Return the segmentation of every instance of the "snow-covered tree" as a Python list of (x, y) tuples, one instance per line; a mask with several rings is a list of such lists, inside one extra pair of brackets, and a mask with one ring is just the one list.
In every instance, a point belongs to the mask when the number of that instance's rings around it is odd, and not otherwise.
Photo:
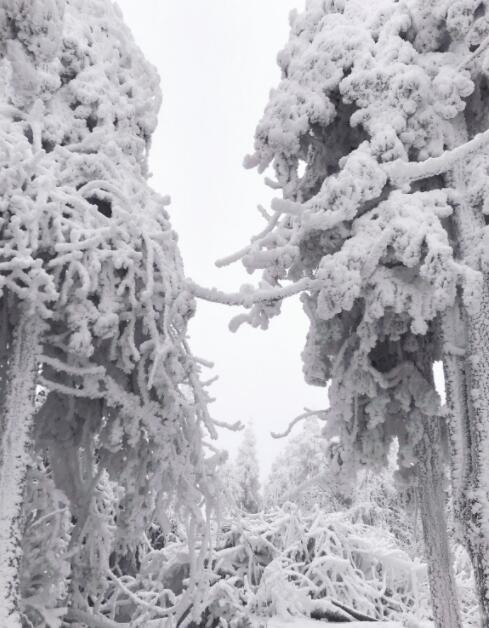
[(351, 485), (339, 471), (334, 454), (335, 444), (323, 436), (323, 426), (317, 418), (311, 416), (305, 422), (300, 432), (292, 437), (278, 456), (274, 460), (264, 488), (264, 508), (282, 506), (288, 500), (303, 508), (310, 509), (317, 503), (324, 511), (329, 512), (342, 509), (347, 503), (351, 503)]
[(237, 492), (236, 503), (239, 508), (248, 513), (257, 513), (261, 507), (261, 501), (259, 475), (259, 467), (256, 450), (256, 441), (254, 431), (250, 422), (245, 429), (243, 435), (242, 442), (237, 453), (235, 467), (235, 479), (237, 486)]
[(417, 536), (417, 500), (412, 487), (401, 491), (395, 480), (397, 466), (395, 448), (389, 455), (389, 462), (386, 468), (376, 472), (366, 467), (353, 476), (343, 472), (341, 444), (335, 441), (330, 441), (323, 435), (323, 427), (316, 418), (308, 418), (301, 431), (290, 440), (274, 461), (264, 489), (264, 510), (283, 506), (288, 502), (292, 502), (304, 512), (310, 512), (316, 507), (320, 507), (322, 512), (348, 512), (351, 520), (389, 531), (395, 537), (399, 546), (413, 557), (424, 556), (424, 549)]
[(146, 590), (138, 570), (149, 550), (146, 535), (149, 526), (166, 527), (170, 505), (188, 524), (190, 545), (207, 532), (205, 518), (213, 501), (212, 461), (204, 461), (201, 432), (216, 433), (206, 410), (206, 396), (198, 380), (198, 365), (190, 354), (186, 339), (186, 325), (195, 308), (193, 298), (186, 286), (182, 264), (166, 208), (168, 201), (147, 187), (147, 154), (160, 103), (159, 78), (135, 45), (116, 5), (109, 0), (5, 0), (0, 7), (0, 381), (2, 389), (0, 432), (0, 626), (20, 628), (22, 612), (34, 626), (60, 626), (64, 616), (78, 625), (106, 626), (128, 617), (146, 626), (154, 618), (188, 615), (205, 551), (205, 537), (200, 554), (193, 551), (188, 591), (178, 599), (158, 583), (153, 591)]
[(235, 320), (266, 328), (271, 317), (279, 314), (281, 299), (300, 292), (311, 323), (303, 358), (307, 381), (324, 386), (330, 380), (329, 427), (340, 436), (348, 459), (378, 466), (385, 463), (392, 442), (399, 442), (399, 465), (404, 479), (416, 478), (427, 548), (430, 553), (430, 577), (437, 626), (460, 626), (445, 530), (441, 440), (444, 431), (432, 373), (434, 360), (443, 359), (446, 375), (453, 484), (457, 514), (475, 570), (483, 624), (489, 624), (489, 536), (485, 522), (489, 516), (489, 334), (489, 295), (486, 216), (489, 163), (487, 104), (489, 23), (486, 0), (420, 0), (365, 2), (357, 0), (308, 0), (304, 13), (292, 13), (290, 41), (278, 57), (283, 79), (273, 93), (256, 133), (255, 151), (246, 164), (262, 172), (272, 165), (276, 178), (267, 182), (284, 196), (273, 201), (265, 229), (244, 249), (220, 263), (242, 259), (248, 271), (264, 271), (259, 291), (246, 288), (234, 296), (194, 289), (195, 293), (218, 301), (249, 306), (251, 311)]
[(220, 520), (228, 520), (235, 517), (239, 508), (240, 487), (236, 467), (233, 461), (227, 459), (219, 468), (217, 480), (219, 484), (219, 489), (221, 496), (218, 506), (219, 510)]

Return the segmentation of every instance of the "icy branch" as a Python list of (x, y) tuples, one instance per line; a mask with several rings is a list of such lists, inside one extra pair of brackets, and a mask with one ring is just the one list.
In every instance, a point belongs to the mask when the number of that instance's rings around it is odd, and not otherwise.
[(485, 146), (489, 141), (489, 129), (478, 134), (471, 140), (460, 146), (450, 151), (446, 151), (439, 156), (430, 158), (420, 162), (407, 162), (400, 159), (388, 164), (384, 165), (384, 170), (394, 185), (401, 187), (406, 184), (419, 180), (429, 178), (441, 174), (450, 170), (459, 162), (467, 158)]
[(281, 433), (277, 433), (271, 432), (271, 436), (275, 439), (279, 439), (287, 437), (291, 432), (294, 426), (301, 421), (312, 416), (320, 417), (321, 414), (324, 414), (324, 410), (316, 411), (309, 410), (305, 407), (305, 412), (301, 414), (294, 419), (290, 422), (288, 427), (285, 432)]
[(250, 252), (252, 248), (252, 244), (259, 241), (273, 230), (277, 223), (281, 213), (277, 211), (270, 219), (266, 227), (257, 235), (251, 238), (251, 244), (244, 247), (238, 251), (224, 258), (219, 259), (214, 263), (218, 267), (225, 267), (237, 261)]
[(305, 291), (318, 289), (322, 286), (322, 281), (318, 279), (304, 278), (286, 287), (273, 287), (269, 289), (263, 289), (244, 291), (237, 293), (226, 293), (215, 288), (206, 288), (199, 285), (191, 280), (187, 280), (187, 286), (191, 293), (197, 298), (210, 302), (231, 306), (235, 306), (250, 307), (258, 303), (280, 300), (290, 297)]
[(138, 606), (146, 609), (160, 617), (166, 617), (172, 614), (172, 609), (165, 609), (147, 602), (134, 593), (109, 569), (107, 571), (107, 575), (124, 594), (128, 596), (131, 601)]
[(244, 425), (239, 421), (237, 421), (231, 424), (224, 421), (220, 421), (215, 419), (213, 419), (213, 424), (217, 427), (231, 431), (241, 431), (244, 429)]
[(95, 365), (84, 367), (69, 365), (58, 359), (50, 357), (46, 355), (41, 355), (41, 361), (50, 366), (55, 370), (59, 372), (65, 372), (77, 376), (105, 376), (106, 370), (103, 366)]
[(279, 220), (280, 216), (284, 214), (297, 216), (301, 214), (303, 210), (303, 206), (299, 203), (282, 199), (274, 198), (271, 203), (271, 206), (274, 211), (273, 216), (269, 217), (263, 207), (259, 206), (258, 208), (260, 212), (269, 222), (262, 232), (251, 238), (251, 244), (230, 255), (215, 262), (216, 267), (223, 267), (235, 262), (242, 258), (253, 250), (253, 246), (260, 242), (265, 236), (272, 232)]

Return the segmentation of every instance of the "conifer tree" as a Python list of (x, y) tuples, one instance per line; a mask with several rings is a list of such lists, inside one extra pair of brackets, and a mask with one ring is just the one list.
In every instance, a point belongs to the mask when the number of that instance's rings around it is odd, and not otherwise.
[[(306, 509), (310, 509), (315, 505), (320, 505), (323, 511), (328, 512), (340, 509), (345, 504), (343, 491), (347, 486), (344, 476), (338, 472), (334, 451), (336, 444), (331, 442), (322, 434), (323, 426), (316, 417), (311, 417), (306, 420), (301, 431), (288, 442), (281, 453), (275, 458), (264, 488), (264, 504), (266, 508), (281, 506), (286, 502), (290, 501)], [(351, 486), (349, 492), (351, 497)]]
[(257, 513), (261, 507), (261, 502), (259, 476), (259, 468), (256, 451), (256, 440), (251, 422), (245, 429), (242, 442), (237, 454), (236, 460), (235, 471), (238, 493), (237, 504), (242, 510), (248, 513)]

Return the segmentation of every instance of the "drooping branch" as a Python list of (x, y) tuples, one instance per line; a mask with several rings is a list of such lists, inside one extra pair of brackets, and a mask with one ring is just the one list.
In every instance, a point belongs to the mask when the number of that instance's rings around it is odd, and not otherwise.
[(279, 433), (271, 432), (271, 436), (275, 439), (279, 439), (287, 437), (291, 432), (295, 425), (301, 421), (308, 418), (312, 416), (317, 416), (315, 417), (321, 418), (321, 414), (324, 414), (324, 410), (319, 411), (309, 410), (305, 407), (305, 412), (301, 414), (294, 419), (289, 423), (288, 427), (285, 432)]

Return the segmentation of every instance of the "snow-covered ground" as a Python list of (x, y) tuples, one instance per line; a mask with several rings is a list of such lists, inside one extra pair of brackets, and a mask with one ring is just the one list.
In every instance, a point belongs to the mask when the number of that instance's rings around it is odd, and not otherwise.
[[(275, 618), (261, 621), (266, 622), (261, 624), (261, 625), (267, 628), (319, 628), (326, 625), (326, 622), (312, 620), (304, 618), (285, 619)], [(394, 622), (351, 622), (353, 623), (341, 624), (348, 628), (401, 628), (401, 624)], [(256, 626), (260, 626), (259, 622)], [(333, 624), (337, 626), (339, 624)]]
[[(287, 619), (277, 618), (265, 619), (257, 620), (256, 628), (321, 628), (321, 626), (332, 625), (338, 626), (338, 624), (329, 624), (328, 622), (318, 621), (300, 617)], [(403, 628), (403, 624), (393, 621), (391, 622), (354, 622), (342, 624), (347, 628)], [(431, 622), (419, 622), (411, 619), (411, 623), (404, 624), (408, 628), (434, 628)]]

